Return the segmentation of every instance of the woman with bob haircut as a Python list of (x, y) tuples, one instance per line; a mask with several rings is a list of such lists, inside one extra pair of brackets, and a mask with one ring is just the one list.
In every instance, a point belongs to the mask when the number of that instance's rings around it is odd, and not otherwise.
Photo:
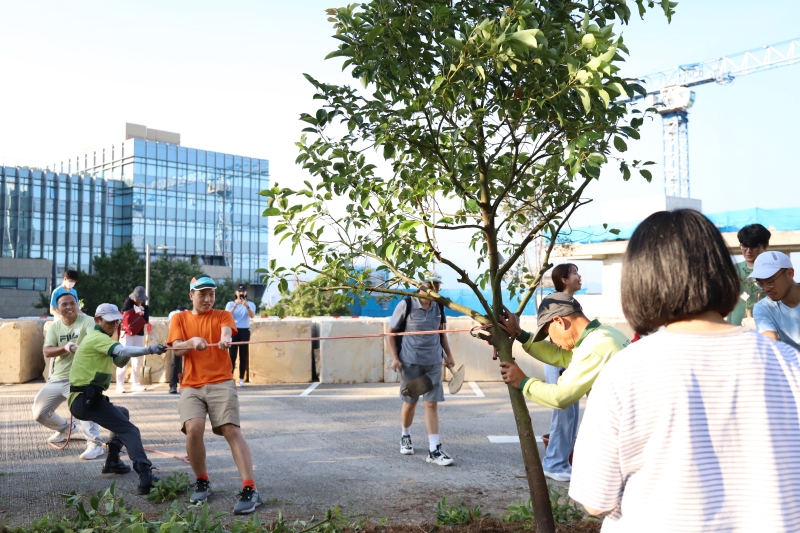
[(602, 532), (767, 532), (800, 531), (800, 418), (797, 413), (800, 396), (800, 353), (791, 347), (724, 321), (738, 301), (739, 279), (721, 234), (703, 214), (690, 210), (654, 213), (642, 222), (632, 236), (623, 261), (621, 288), (622, 308), (626, 318), (637, 334), (650, 334), (616, 355), (602, 370), (592, 389), (576, 445), (570, 495), (592, 514), (605, 516)]

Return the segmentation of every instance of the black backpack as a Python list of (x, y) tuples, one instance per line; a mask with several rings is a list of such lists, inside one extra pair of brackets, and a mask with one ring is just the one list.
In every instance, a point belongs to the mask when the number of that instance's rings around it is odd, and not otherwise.
[[(398, 332), (405, 332), (406, 323), (412, 307), (412, 296), (408, 296), (403, 299), (406, 305), (403, 319), (398, 328)], [(395, 336), (396, 352), (399, 358), (402, 344), (403, 336)], [(443, 306), (437, 303), (440, 310), (440, 326), (446, 323), (445, 311)], [(437, 302), (431, 302), (432, 304)]]

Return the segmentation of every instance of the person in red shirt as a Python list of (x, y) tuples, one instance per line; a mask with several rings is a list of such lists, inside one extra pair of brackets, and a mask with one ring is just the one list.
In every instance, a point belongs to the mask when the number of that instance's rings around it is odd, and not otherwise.
[(228, 350), (236, 330), (234, 319), (230, 312), (214, 309), (216, 284), (209, 276), (191, 279), (190, 296), (193, 306), (192, 311), (176, 314), (170, 322), (168, 344), (175, 350), (175, 355), (184, 357), (184, 370), (181, 383), (179, 406), (182, 430), (186, 435), (186, 448), (191, 466), (196, 476), (194, 491), (189, 501), (193, 504), (206, 501), (211, 490), (206, 467), (206, 452), (204, 442), (205, 420), (208, 415), (215, 434), (224, 436), (230, 446), (234, 460), (242, 478), (242, 490), (233, 514), (250, 514), (264, 502), (258, 494), (254, 480), (251, 451), (241, 432), (240, 425), (238, 396), (232, 376), (232, 365)]

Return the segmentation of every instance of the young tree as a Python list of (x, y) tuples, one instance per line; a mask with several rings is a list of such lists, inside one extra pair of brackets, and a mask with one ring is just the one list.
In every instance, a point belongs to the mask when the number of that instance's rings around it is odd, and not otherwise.
[[(503, 287), (526, 293), (516, 312), (521, 313), (547, 268), (550, 251), (563, 224), (585, 200), (582, 193), (609, 158), (626, 149), (626, 139), (637, 138), (643, 118), (631, 115), (624, 101), (643, 91), (635, 81), (618, 76), (619, 64), (628, 52), (620, 36), (615, 35), (612, 21), (628, 22), (632, 14), (624, 0), (505, 0), (420, 0), (412, 2), (374, 0), (328, 11), (340, 45), (327, 58), (341, 57), (363, 89), (324, 83), (306, 75), (322, 105), (315, 113), (300, 115), (308, 125), (300, 142), (298, 162), (316, 179), (297, 191), (276, 185), (262, 193), (271, 201), (264, 215), (283, 218), (273, 231), (303, 253), (303, 264), (288, 269), (270, 262), (267, 277), (288, 293), (288, 278), (310, 273), (318, 275), (310, 284), (317, 289), (404, 295), (402, 288), (417, 285), (432, 261), (451, 268), (480, 301), (481, 309), (470, 309), (431, 291), (422, 296), (465, 314), (488, 328), (501, 362), (510, 360), (513, 339), (500, 327), (504, 310)], [(525, 400), (519, 389), (509, 388), (539, 532), (554, 530), (548, 494)], [(442, 253), (436, 234), (468, 231), (482, 270), (473, 278), (466, 267)], [(516, 268), (527, 247), (541, 235), (550, 242), (539, 269)], [(353, 265), (366, 258), (388, 273), (385, 282), (372, 284), (369, 270), (354, 270)], [(375, 150), (391, 165), (391, 173), (380, 175), (366, 157)], [(619, 170), (627, 181), (635, 168), (649, 181), (651, 175), (637, 162), (619, 161)], [(655, 5), (654, 0), (635, 0), (640, 16)], [(658, 3), (669, 19), (675, 4), (666, 0)], [(342, 209), (333, 198), (347, 198), (350, 204)]]

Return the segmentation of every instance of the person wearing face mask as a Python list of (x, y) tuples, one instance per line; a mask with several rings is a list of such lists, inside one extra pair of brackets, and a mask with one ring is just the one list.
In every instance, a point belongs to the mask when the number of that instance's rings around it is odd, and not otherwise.
[[(140, 347), (144, 346), (145, 334), (150, 328), (149, 320), (150, 316), (150, 307), (146, 304), (148, 297), (143, 286), (137, 286), (124, 302), (123, 307), (124, 318), (120, 330), (120, 343), (124, 346)], [(132, 357), (130, 363), (132, 384), (130, 388), (130, 392), (140, 392), (147, 389), (141, 384), (142, 370), (144, 357)], [(127, 367), (123, 366), (116, 369), (116, 393), (121, 394), (125, 392), (124, 386)]]
[[(537, 315), (537, 330), (531, 334), (520, 328), (517, 316), (507, 311), (503, 319), (505, 328), (515, 336), (527, 353), (544, 363), (565, 368), (556, 384), (549, 384), (538, 379), (527, 377), (515, 362), (500, 362), (501, 374), (504, 382), (523, 391), (526, 398), (542, 406), (554, 409), (564, 409), (575, 404), (590, 391), (595, 380), (607, 362), (617, 353), (631, 343), (623, 333), (612, 327), (603, 325), (597, 320), (590, 320), (584, 315), (581, 305), (567, 292), (557, 292), (545, 297), (539, 307)], [(545, 471), (546, 476), (558, 481), (570, 481), (572, 468), (567, 463), (560, 472)], [(489, 334), (482, 334), (483, 339), (491, 338)], [(550, 342), (543, 340), (549, 336)]]
[[(50, 308), (50, 314), (55, 317), (56, 321), (62, 318), (57, 306), (58, 298), (63, 294), (68, 293), (73, 295), (76, 302), (79, 302), (78, 294), (74, 287), (78, 278), (78, 272), (74, 270), (66, 270), (63, 279), (62, 284), (53, 291), (51, 295)], [(80, 307), (77, 312), (81, 314)]]
[[(232, 338), (232, 342), (250, 342), (250, 320), (256, 316), (256, 307), (254, 303), (247, 300), (247, 287), (243, 284), (239, 284), (235, 292), (236, 300), (226, 303), (226, 310), (232, 313), (235, 321), (237, 332)], [(229, 348), (229, 352), (233, 368), (236, 367), (237, 353), (240, 361), (239, 368), (239, 379), (238, 384), (241, 388), (245, 386), (244, 378), (249, 366), (249, 345), (246, 344), (242, 345), (233, 345)]]
[[(570, 471), (570, 458), (577, 433), (580, 410), (579, 401), (563, 409), (552, 409), (551, 416), (549, 439), (544, 458), (542, 462), (543, 468), (549, 477), (563, 475)], [(554, 287), (556, 292), (565, 293), (572, 296), (582, 288), (582, 279), (578, 271), (577, 265), (570, 263), (563, 263), (554, 267), (551, 274)], [(546, 384), (557, 384), (560, 377), (566, 369), (564, 367), (545, 364), (544, 369)]]

